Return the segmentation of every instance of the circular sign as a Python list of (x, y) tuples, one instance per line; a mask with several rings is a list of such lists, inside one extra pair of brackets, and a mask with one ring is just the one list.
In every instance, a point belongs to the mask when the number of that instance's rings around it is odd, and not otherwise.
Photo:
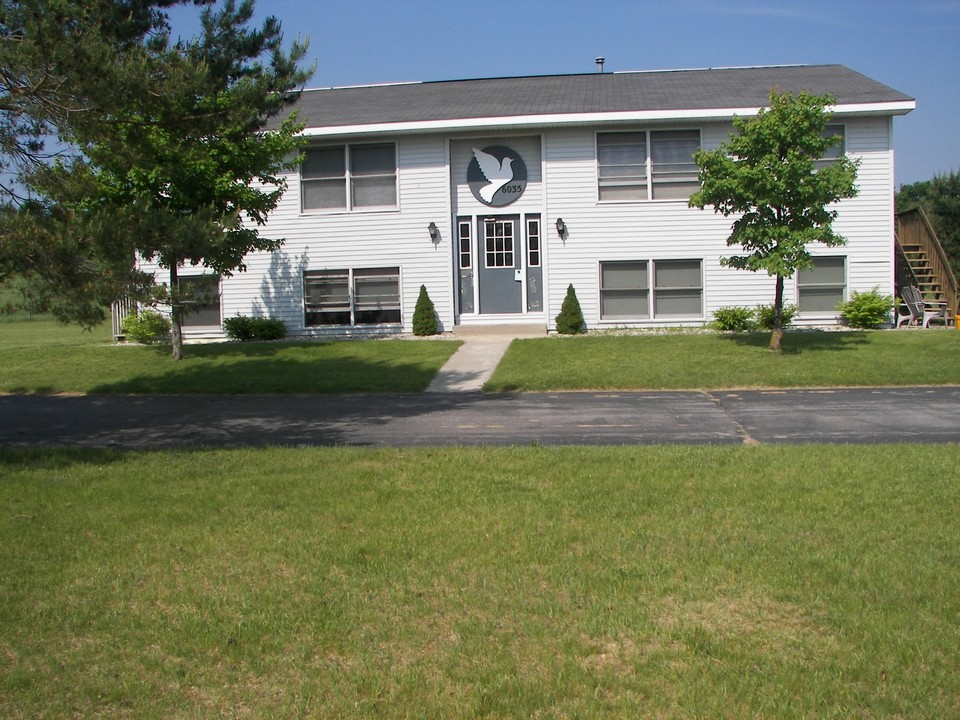
[(473, 147), (473, 158), (467, 168), (467, 182), (474, 197), (484, 204), (493, 207), (500, 207), (508, 205), (519, 199), (525, 191), (527, 183), (527, 169), (522, 159), (516, 151), (504, 146), (494, 145), (481, 149)]

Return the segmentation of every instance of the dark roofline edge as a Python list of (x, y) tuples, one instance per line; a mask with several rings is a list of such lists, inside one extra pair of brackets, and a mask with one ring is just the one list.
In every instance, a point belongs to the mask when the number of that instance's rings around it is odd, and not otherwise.
[(508, 80), (546, 79), (561, 78), (590, 77), (599, 75), (614, 76), (649, 74), (664, 74), (746, 70), (762, 70), (788, 68), (820, 68), (843, 67), (854, 72), (858, 72), (839, 63), (807, 64), (786, 64), (705, 67), (693, 68), (630, 70), (603, 72), (563, 73), (530, 75), (478, 77), (455, 79), (399, 81), (339, 86), (323, 86), (312, 88), (304, 88), (301, 92), (359, 89), (413, 85), (430, 85)]

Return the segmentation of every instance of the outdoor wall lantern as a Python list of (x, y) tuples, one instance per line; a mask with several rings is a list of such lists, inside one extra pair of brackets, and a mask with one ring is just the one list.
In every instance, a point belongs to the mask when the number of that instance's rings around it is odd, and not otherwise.
[(559, 236), (562, 240), (567, 232), (567, 228), (562, 218), (558, 218), (556, 222), (556, 228)]
[(438, 228), (434, 221), (429, 223), (428, 230), (431, 241), (435, 243), (439, 242), (440, 233)]

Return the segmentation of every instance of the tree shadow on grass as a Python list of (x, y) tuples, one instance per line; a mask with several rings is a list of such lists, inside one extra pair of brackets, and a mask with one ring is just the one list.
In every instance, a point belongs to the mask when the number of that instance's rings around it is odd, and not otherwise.
[[(782, 340), (782, 354), (787, 355), (797, 355), (807, 352), (834, 352), (854, 350), (870, 343), (865, 331), (805, 331), (786, 331)], [(770, 332), (747, 332), (726, 334), (721, 338), (746, 348), (769, 349)]]
[[(273, 357), (287, 348), (294, 347), (321, 347), (330, 345), (333, 341), (294, 341), (281, 340), (277, 341), (252, 341), (248, 342), (230, 341), (221, 341), (200, 343), (188, 341), (184, 347), (184, 359), (207, 358), (221, 358), (230, 356), (255, 357)], [(170, 358), (172, 354), (171, 344), (152, 344), (140, 346), (158, 357)]]
[[(377, 352), (369, 352), (369, 346), (347, 342), (307, 342), (303, 343), (222, 343), (192, 346), (188, 355), (181, 362), (168, 361), (133, 377), (101, 383), (89, 391), (95, 394), (227, 395), (301, 394), (331, 395), (349, 393), (390, 393), (423, 392), (448, 357), (442, 353), (413, 351), (407, 359), (401, 350), (393, 357), (390, 351), (397, 346), (377, 345)], [(450, 345), (451, 354), (457, 347)]]

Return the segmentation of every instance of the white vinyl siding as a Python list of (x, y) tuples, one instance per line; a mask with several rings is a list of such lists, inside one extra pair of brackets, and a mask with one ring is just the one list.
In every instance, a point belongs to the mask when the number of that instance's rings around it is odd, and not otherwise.
[[(397, 331), (397, 325), (305, 325), (303, 272), (325, 269), (400, 267), (402, 327), (409, 330), (420, 286), (426, 285), (444, 331), (453, 327), (454, 300), (451, 279), (451, 239), (456, 236), (450, 219), (449, 182), (445, 136), (423, 136), (397, 140), (397, 207), (362, 213), (301, 211), (301, 186), (297, 171), (288, 175), (288, 190), (261, 233), (267, 237), (284, 237), (284, 245), (276, 251), (251, 253), (245, 260), (248, 269), (223, 280), (224, 318), (238, 314), (277, 317), (285, 322), (290, 336), (318, 337), (347, 334), (359, 336)], [(433, 244), (427, 228), (432, 221), (437, 225), (441, 241)]]
[[(639, 130), (629, 123), (597, 127), (545, 127), (522, 135), (496, 132), (407, 135), (371, 142), (369, 137), (353, 136), (321, 147), (343, 147), (343, 176), (323, 177), (316, 171), (314, 180), (337, 180), (348, 203), (347, 148), (376, 145), (396, 148), (396, 190), (394, 206), (361, 213), (340, 210), (303, 212), (306, 193), (325, 194), (301, 182), (297, 171), (287, 174), (288, 189), (261, 234), (286, 240), (277, 252), (253, 252), (244, 259), (247, 270), (221, 279), (222, 316), (253, 315), (283, 319), (291, 336), (321, 337), (328, 334), (371, 334), (397, 331), (397, 324), (305, 325), (304, 273), (327, 269), (397, 268), (401, 327), (409, 332), (420, 284), (427, 287), (444, 331), (452, 329), (456, 318), (458, 257), (477, 268), (476, 237), (460, 246), (457, 221), (465, 221), (474, 236), (477, 219), (496, 214), (541, 218), (539, 243), (545, 323), (551, 327), (570, 283), (575, 287), (588, 327), (627, 325), (642, 327), (698, 326), (720, 306), (770, 304), (774, 294), (773, 277), (724, 267), (719, 259), (737, 252), (725, 244), (734, 219), (688, 207), (686, 201), (642, 202), (598, 202), (598, 145), (600, 136), (643, 136), (645, 165), (649, 158), (652, 133), (691, 132), (685, 124)], [(859, 196), (839, 203), (835, 230), (845, 238), (846, 293), (878, 287), (885, 294), (893, 293), (893, 158), (890, 117), (835, 117), (844, 129), (844, 152), (861, 161), (857, 181)], [(528, 171), (527, 191), (515, 204), (496, 212), (474, 199), (464, 177), (474, 147), (503, 144), (522, 154)], [(663, 265), (658, 279), (655, 264), (678, 262), (700, 257), (700, 287), (674, 284)], [(727, 121), (697, 121), (700, 144), (706, 149), (716, 148), (734, 128)], [(615, 263), (644, 264), (643, 282), (619, 288), (615, 276), (601, 277), (601, 264), (613, 272)], [(795, 323), (835, 324), (836, 311), (801, 313)], [(798, 277), (787, 280), (786, 296), (799, 302)], [(647, 200), (655, 199), (649, 172), (639, 181)], [(812, 244), (811, 253), (833, 258), (838, 250)], [(431, 221), (439, 229), (439, 241), (432, 242), (427, 229)], [(555, 230), (556, 219), (563, 218), (567, 231), (562, 239)], [(348, 293), (355, 291), (352, 277), (340, 283)], [(315, 161), (317, 170), (331, 165), (330, 157)], [(607, 179), (629, 177), (630, 172), (603, 175)], [(153, 264), (142, 264), (143, 269), (164, 271)], [(534, 267), (527, 247), (525, 264)]]

